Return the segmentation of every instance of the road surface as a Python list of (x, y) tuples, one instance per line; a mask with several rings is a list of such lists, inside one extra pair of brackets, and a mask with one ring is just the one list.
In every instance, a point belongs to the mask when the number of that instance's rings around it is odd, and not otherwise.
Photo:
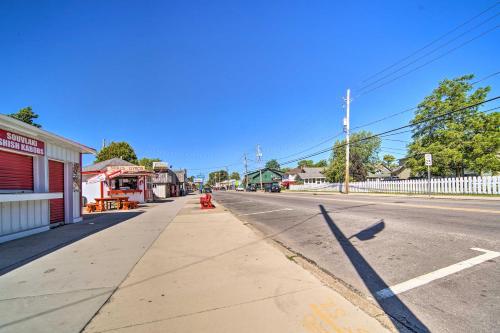
[(215, 199), (235, 214), (241, 220), (249, 223), (296, 252), (312, 260), (321, 267), (346, 283), (380, 306), (394, 321), (416, 332), (500, 332), (500, 200), (470, 200), (413, 198), (402, 196), (354, 195), (329, 195), (225, 192), (215, 192)]

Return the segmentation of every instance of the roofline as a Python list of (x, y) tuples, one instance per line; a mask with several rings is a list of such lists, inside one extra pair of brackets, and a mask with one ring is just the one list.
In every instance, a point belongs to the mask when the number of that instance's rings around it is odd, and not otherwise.
[(83, 153), (95, 154), (98, 152), (92, 148), (71, 140), (47, 131), (26, 123), (4, 114), (0, 114), (0, 122), (4, 122), (15, 130), (22, 132), (27, 135), (32, 135), (31, 133), (45, 137), (51, 140), (62, 142), (70, 146), (77, 147)]

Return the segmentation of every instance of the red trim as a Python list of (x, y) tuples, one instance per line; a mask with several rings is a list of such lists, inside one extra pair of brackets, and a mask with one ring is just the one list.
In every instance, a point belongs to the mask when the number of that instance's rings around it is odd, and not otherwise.
[(108, 195), (119, 194), (137, 193), (139, 193), (143, 191), (139, 189), (134, 190), (132, 189), (130, 190), (112, 190), (108, 191)]
[(100, 196), (101, 198), (105, 197), (103, 196), (104, 194), (103, 183), (101, 180), (100, 185)]
[(88, 174), (99, 174), (103, 172), (100, 171), (82, 171), (82, 173), (83, 175)]
[(82, 153), (79, 153), (80, 172), (80, 216), (82, 216), (83, 202), (83, 198), (82, 177)]

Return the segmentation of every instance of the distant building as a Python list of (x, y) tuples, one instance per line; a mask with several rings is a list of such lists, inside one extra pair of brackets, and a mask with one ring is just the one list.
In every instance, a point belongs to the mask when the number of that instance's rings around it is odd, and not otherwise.
[(187, 171), (186, 169), (182, 169), (180, 170), (176, 170), (174, 171), (176, 175), (178, 183), (177, 182), (178, 188), (178, 195), (181, 196), (186, 195), (187, 193)]
[(297, 167), (286, 172), (283, 177), (283, 182), (286, 182), (288, 184), (292, 184), (302, 180), (306, 184), (321, 184), (326, 183), (326, 177), (324, 174), (324, 169), (326, 168), (320, 167)]
[(377, 164), (375, 167), (373, 172), (369, 172), (367, 176), (367, 180), (405, 180), (410, 178), (411, 174), (411, 169), (402, 164), (398, 166), (394, 169), (392, 171), (383, 164)]
[(283, 174), (281, 171), (274, 169), (264, 168), (260, 171), (256, 171), (252, 172), (245, 176), (244, 181), (243, 179), (243, 184), (247, 185), (247, 177), (248, 179), (248, 185), (251, 185), (260, 188), (261, 180), (260, 174), (262, 173), (262, 182), (263, 188), (269, 187), (273, 184), (280, 184), (282, 180)]
[(92, 202), (97, 198), (120, 196), (127, 196), (130, 201), (149, 202), (153, 200), (152, 181), (153, 171), (146, 170), (144, 166), (139, 166), (119, 158), (113, 158), (108, 160), (100, 162), (87, 166), (82, 169), (82, 185), (84, 200), (87, 202)]

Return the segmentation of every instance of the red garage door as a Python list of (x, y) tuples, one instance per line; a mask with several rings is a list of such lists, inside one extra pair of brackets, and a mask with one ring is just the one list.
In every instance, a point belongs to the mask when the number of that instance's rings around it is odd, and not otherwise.
[[(64, 163), (49, 160), (49, 192), (60, 192), (64, 193)], [(64, 197), (57, 199), (50, 199), (50, 223), (64, 222)]]
[(9, 152), (0, 150), (0, 190), (22, 190), (33, 191), (33, 157)]

